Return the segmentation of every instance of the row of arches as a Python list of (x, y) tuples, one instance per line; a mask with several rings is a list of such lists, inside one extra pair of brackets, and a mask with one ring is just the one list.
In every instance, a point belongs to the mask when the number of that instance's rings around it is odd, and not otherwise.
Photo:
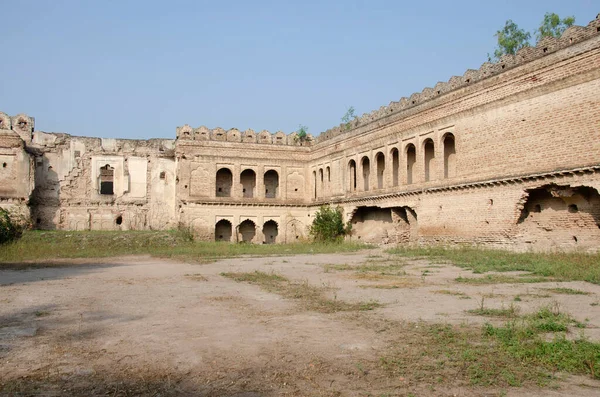
[(313, 171), (314, 198), (321, 197), (325, 195), (325, 193), (330, 191), (331, 187), (331, 170), (329, 166), (324, 169), (319, 167), (318, 171)]
[[(251, 243), (255, 241), (257, 226), (254, 221), (247, 219), (240, 223), (235, 229), (235, 236), (234, 233), (234, 229), (231, 222), (226, 219), (222, 219), (215, 224), (215, 241), (232, 242), (242, 242)], [(277, 243), (278, 229), (278, 223), (272, 220), (268, 220), (263, 224), (262, 231), (264, 238), (263, 244), (273, 244)]]
[[(359, 163), (362, 174), (359, 180), (357, 163), (354, 159), (350, 160), (347, 167), (348, 177), (347, 191), (352, 192), (358, 190), (367, 191), (374, 189), (399, 186), (400, 182), (400, 150), (395, 147), (390, 150), (391, 164), (390, 186), (386, 186), (386, 171), (386, 160), (384, 152), (380, 151), (375, 154), (372, 166), (369, 156), (363, 156)], [(434, 140), (429, 138), (423, 142), (420, 156), (417, 156), (417, 149), (413, 143), (406, 144), (403, 150), (403, 165), (406, 169), (405, 184), (411, 184), (417, 181), (416, 171), (418, 158), (422, 158), (422, 181), (427, 182), (439, 178), (435, 175), (436, 155)], [(443, 151), (443, 178), (447, 179), (456, 176), (456, 152), (455, 139), (453, 133), (446, 133), (442, 139)], [(371, 172), (377, 173), (374, 182), (377, 186), (370, 186), (372, 181)]]
[[(232, 197), (233, 183), (233, 174), (229, 168), (220, 168), (216, 174), (216, 197)], [(245, 169), (240, 174), (239, 180), (241, 187), (241, 197), (246, 198), (252, 198), (257, 197), (256, 187), (257, 189), (257, 179), (255, 171), (251, 169)], [(265, 190), (264, 197), (267, 198), (277, 198), (279, 193), (279, 174), (274, 170), (267, 170), (263, 176), (263, 185)]]

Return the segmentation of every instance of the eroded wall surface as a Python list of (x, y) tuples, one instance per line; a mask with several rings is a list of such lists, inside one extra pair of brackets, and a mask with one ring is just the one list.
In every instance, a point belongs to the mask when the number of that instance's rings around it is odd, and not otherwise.
[(571, 27), (559, 38), (546, 38), (537, 45), (465, 73), (320, 134), (319, 138), (276, 132), (183, 126), (176, 129), (176, 139), (134, 140), (88, 138), (34, 131), (34, 119), (22, 114), (12, 117), (0, 114), (0, 206), (17, 208), (40, 229), (111, 230), (186, 228), (203, 240), (256, 243), (287, 243), (306, 239), (314, 214), (322, 204), (340, 205), (354, 229), (348, 239), (387, 244), (475, 244), (521, 250), (597, 250), (600, 245), (600, 99), (600, 18), (583, 27)]

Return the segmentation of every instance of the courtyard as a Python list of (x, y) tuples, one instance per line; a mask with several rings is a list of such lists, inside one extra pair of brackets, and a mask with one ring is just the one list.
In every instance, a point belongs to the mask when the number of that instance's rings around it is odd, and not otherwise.
[[(409, 255), (374, 247), (353, 252), (259, 256), (249, 255), (205, 261), (192, 261), (143, 255), (96, 259), (86, 258), (66, 259), (48, 266), (39, 261), (30, 266), (5, 264), (0, 271), (0, 395), (99, 395), (122, 396), (140, 395), (275, 396), (597, 396), (600, 391), (600, 305), (600, 284), (541, 276), (522, 271), (476, 272), (441, 259)], [(515, 351), (516, 339), (505, 345), (505, 330), (536, 330), (540, 331)], [(548, 354), (540, 356), (539, 348), (548, 349)]]

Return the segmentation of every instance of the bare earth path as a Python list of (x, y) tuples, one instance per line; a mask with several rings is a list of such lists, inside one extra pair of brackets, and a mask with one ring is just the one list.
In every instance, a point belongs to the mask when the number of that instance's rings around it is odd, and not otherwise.
[[(181, 263), (148, 257), (103, 259), (79, 265), (21, 270), (0, 270), (0, 395), (101, 395), (332, 396), (411, 396), (503, 396), (600, 396), (600, 383), (588, 377), (567, 377), (545, 389), (534, 386), (508, 388), (473, 386), (452, 378), (440, 382), (389, 374), (378, 364), (381, 357), (408, 338), (406, 323), (424, 327), (433, 323), (461, 324), (466, 327), (478, 327), (487, 319), (464, 312), (478, 307), (482, 295), (488, 307), (506, 307), (519, 295), (522, 312), (532, 311), (546, 302), (556, 302), (577, 320), (588, 324), (585, 333), (591, 340), (600, 341), (600, 286), (579, 282), (563, 283), (559, 286), (586, 291), (589, 295), (558, 295), (547, 292), (557, 283), (470, 285), (456, 283), (456, 276), (478, 277), (470, 272), (448, 264), (436, 264), (421, 260), (407, 260), (401, 276), (366, 275), (342, 269), (366, 263), (388, 263), (389, 258), (379, 250), (349, 254), (300, 255), (287, 257), (235, 258), (202, 265)], [(295, 300), (262, 290), (257, 286), (223, 277), (221, 272), (251, 272), (255, 269), (325, 288), (331, 298), (349, 302), (376, 300), (384, 306), (371, 311), (324, 313), (307, 310)]]

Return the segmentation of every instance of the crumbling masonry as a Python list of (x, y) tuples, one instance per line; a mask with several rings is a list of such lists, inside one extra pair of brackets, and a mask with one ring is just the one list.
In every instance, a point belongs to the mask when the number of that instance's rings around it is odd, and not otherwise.
[(88, 138), (34, 130), (34, 119), (23, 114), (12, 117), (0, 112), (0, 205), (17, 217), (25, 217), (38, 229), (95, 230), (124, 230), (188, 228), (202, 240), (262, 243), (288, 243), (303, 239), (320, 204), (340, 205), (353, 225), (351, 240), (383, 243), (467, 243), (523, 250), (598, 250), (600, 240), (600, 17), (584, 27), (572, 26), (559, 39), (545, 38), (536, 46), (455, 77), (321, 134), (315, 139), (300, 140), (293, 134), (184, 127), (177, 127), (175, 139), (136, 140)]

